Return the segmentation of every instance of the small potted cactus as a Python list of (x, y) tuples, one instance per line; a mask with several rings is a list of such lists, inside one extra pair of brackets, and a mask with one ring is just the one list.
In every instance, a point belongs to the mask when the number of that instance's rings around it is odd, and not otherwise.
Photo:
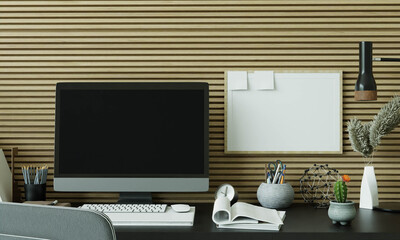
[(343, 175), (335, 184), (334, 188), (334, 192), (336, 201), (330, 201), (330, 206), (328, 211), (328, 215), (332, 221), (333, 224), (339, 223), (342, 225), (346, 225), (350, 223), (354, 219), (356, 215), (356, 210), (353, 201), (347, 201), (347, 189), (346, 182), (350, 182), (350, 177), (347, 175)]

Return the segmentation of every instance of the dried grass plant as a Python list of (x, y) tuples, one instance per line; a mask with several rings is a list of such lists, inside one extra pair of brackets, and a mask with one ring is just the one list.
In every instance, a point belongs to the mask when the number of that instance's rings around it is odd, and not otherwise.
[(347, 125), (347, 130), (349, 134), (349, 137), (353, 150), (361, 153), (365, 160), (366, 165), (372, 164), (373, 158), (373, 154), (380, 143), (382, 137), (388, 134), (395, 128), (399, 125), (400, 121), (400, 96), (395, 96), (386, 104), (382, 107), (378, 113), (371, 122), (363, 123), (358, 119), (356, 118), (350, 120)]

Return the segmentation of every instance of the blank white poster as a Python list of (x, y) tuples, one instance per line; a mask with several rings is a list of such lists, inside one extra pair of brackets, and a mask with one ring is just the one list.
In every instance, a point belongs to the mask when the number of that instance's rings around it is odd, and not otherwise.
[[(337, 153), (342, 151), (341, 140), (342, 123), (341, 108), (342, 104), (341, 83), (341, 72), (327, 73), (298, 73), (274, 73), (274, 89), (267, 91), (259, 91), (255, 78), (248, 78), (248, 90), (236, 91), (227, 90), (227, 138), (226, 152), (300, 152), (316, 152)], [(227, 83), (229, 88), (230, 80), (228, 76)]]

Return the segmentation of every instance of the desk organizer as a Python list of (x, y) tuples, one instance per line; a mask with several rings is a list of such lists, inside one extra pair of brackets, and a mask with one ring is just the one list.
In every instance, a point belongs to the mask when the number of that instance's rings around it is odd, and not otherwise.
[(25, 197), (26, 201), (45, 201), (46, 199), (46, 183), (42, 184), (24, 184), (25, 192)]
[(262, 182), (264, 183), (261, 183), (257, 191), (257, 198), (261, 205), (264, 207), (275, 209), (287, 208), (291, 205), (294, 199), (294, 191), (291, 185), (287, 183), (283, 184), (269, 184)]

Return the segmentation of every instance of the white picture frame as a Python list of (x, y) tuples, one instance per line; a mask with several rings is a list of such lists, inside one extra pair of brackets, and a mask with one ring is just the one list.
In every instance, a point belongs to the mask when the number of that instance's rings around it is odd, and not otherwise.
[[(243, 71), (236, 71), (241, 73), (241, 86), (247, 86), (247, 88), (231, 88), (229, 76), (235, 76), (235, 71), (225, 71), (225, 153), (234, 154), (308, 154), (312, 153), (319, 154), (342, 154), (342, 71), (324, 70), (302, 70), (274, 71), (272, 88), (259, 88), (263, 85), (258, 81), (263, 81), (254, 77), (254, 71), (248, 70), (247, 79), (243, 79)], [(238, 77), (233, 84), (238, 85)], [(242, 81), (246, 81), (247, 85)]]

